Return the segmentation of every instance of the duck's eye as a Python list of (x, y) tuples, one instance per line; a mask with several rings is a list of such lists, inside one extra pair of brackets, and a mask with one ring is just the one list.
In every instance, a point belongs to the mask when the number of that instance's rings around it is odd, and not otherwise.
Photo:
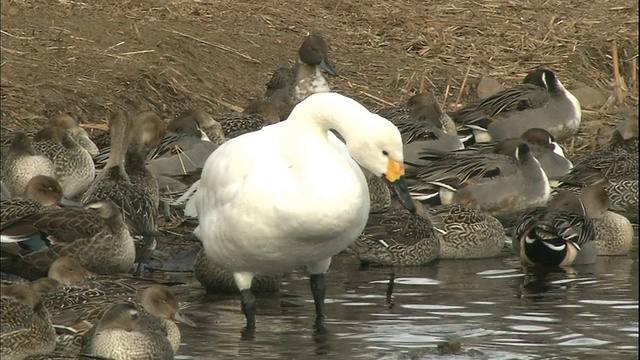
[(384, 156), (388, 156), (389, 155), (387, 151), (385, 150), (383, 150), (382, 153)]

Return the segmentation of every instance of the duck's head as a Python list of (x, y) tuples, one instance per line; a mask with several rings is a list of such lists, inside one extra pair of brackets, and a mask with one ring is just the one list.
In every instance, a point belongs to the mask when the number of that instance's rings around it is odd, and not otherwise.
[(27, 285), (23, 284), (11, 284), (13, 285), (3, 286), (0, 291), (2, 297), (7, 297), (12, 298), (17, 301), (22, 303), (28, 307), (35, 310), (38, 308), (43, 306), (42, 300), (38, 292), (34, 290)]
[(543, 129), (539, 128), (532, 128), (523, 133), (520, 137), (522, 140), (530, 144), (534, 144), (548, 149), (560, 156), (565, 157), (563, 150), (552, 135), (547, 131)]
[(244, 114), (257, 114), (261, 116), (265, 119), (272, 124), (276, 123), (280, 121), (280, 117), (277, 108), (271, 103), (267, 101), (261, 100), (256, 100), (248, 104), (243, 111)]
[(493, 148), (494, 153), (506, 155), (515, 158), (519, 163), (523, 163), (535, 158), (533, 156), (531, 152), (531, 148), (524, 142), (520, 139), (506, 139), (496, 144), (497, 145)]
[(60, 143), (63, 146), (68, 149), (72, 149), (78, 146), (76, 142), (68, 131), (61, 127), (57, 126), (47, 126), (35, 134), (33, 140), (35, 142), (52, 141)]
[(311, 34), (305, 38), (305, 39), (300, 47), (298, 52), (299, 58), (302, 62), (309, 65), (318, 66), (324, 71), (331, 75), (336, 75), (337, 73), (328, 56), (328, 48), (323, 38), (318, 34)]
[(57, 180), (45, 175), (37, 175), (30, 179), (25, 188), (24, 197), (27, 199), (38, 201), (45, 206), (51, 206), (61, 202), (63, 195), (63, 191)]
[(140, 294), (139, 299), (142, 306), (151, 314), (160, 318), (167, 319), (173, 319), (189, 326), (195, 327), (196, 325), (180, 311), (178, 302), (176, 298), (169, 288), (163, 285), (152, 285), (146, 289)]
[(199, 123), (195, 119), (192, 114), (194, 110), (188, 110), (169, 122), (166, 126), (166, 131), (170, 133), (180, 134), (184, 134), (195, 137), (200, 138), (202, 135)]
[(639, 128), (639, 124), (637, 119), (628, 119), (619, 124), (614, 131), (611, 136), (610, 142), (615, 143), (633, 139), (638, 139)]
[(11, 143), (9, 150), (11, 152), (13, 152), (30, 155), (32, 156), (37, 154), (36, 153), (32, 145), (32, 142), (25, 132), (17, 132), (14, 136)]
[(582, 191), (580, 198), (584, 204), (587, 215), (591, 218), (601, 218), (608, 210), (610, 206), (610, 198), (603, 185), (604, 184), (596, 184), (585, 187)]
[(554, 72), (547, 69), (540, 68), (532, 71), (524, 78), (523, 83), (527, 84), (533, 84), (539, 86), (548, 90), (549, 91), (553, 91), (559, 88), (561, 85)]
[(550, 199), (547, 205), (548, 208), (558, 210), (564, 211), (579, 215), (586, 216), (586, 211), (584, 205), (582, 201), (578, 195), (572, 192), (565, 190), (560, 190)]
[(363, 135), (353, 139), (347, 139), (347, 145), (353, 157), (360, 165), (373, 173), (389, 182), (403, 206), (411, 211), (415, 211), (415, 206), (412, 200), (404, 177), (403, 152), (403, 142), (399, 131), (396, 126), (389, 121), (376, 114), (371, 114), (371, 120), (363, 131)]
[(49, 120), (49, 126), (53, 126), (60, 127), (68, 131), (73, 134), (76, 134), (85, 131), (81, 128), (76, 120), (68, 114), (63, 113), (52, 116)]
[(144, 111), (137, 114), (134, 118), (135, 127), (134, 128), (135, 138), (138, 143), (150, 148), (154, 147), (160, 144), (164, 136), (165, 128), (164, 122), (159, 115), (152, 111)]
[(48, 277), (56, 280), (65, 285), (75, 285), (84, 281), (87, 272), (78, 261), (69, 257), (60, 257), (53, 262), (48, 271)]
[(140, 321), (140, 314), (134, 305), (130, 303), (120, 303), (112, 306), (107, 310), (98, 323), (96, 331), (101, 331), (107, 329), (115, 329), (130, 332), (136, 329)]
[(419, 108), (423, 106), (429, 105), (436, 102), (434, 95), (431, 93), (426, 91), (414, 95), (407, 100), (407, 106), (410, 108)]
[(48, 294), (53, 293), (59, 291), (63, 289), (63, 284), (57, 280), (52, 278), (47, 277), (43, 277), (36, 280), (32, 281), (29, 285), (32, 289), (40, 294)]

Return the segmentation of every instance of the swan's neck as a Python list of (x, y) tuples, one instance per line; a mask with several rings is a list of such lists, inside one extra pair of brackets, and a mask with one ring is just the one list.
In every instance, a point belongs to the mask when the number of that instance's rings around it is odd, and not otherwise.
[[(300, 103), (295, 107), (287, 120), (292, 128), (296, 128), (296, 131), (309, 131), (315, 133), (325, 139), (327, 139), (327, 132), (332, 129), (338, 132), (344, 139), (348, 146), (350, 140), (358, 136), (361, 131), (367, 127), (367, 121), (372, 114), (363, 106), (354, 100), (334, 93), (319, 93), (311, 96)], [(326, 105), (329, 102), (330, 106)]]

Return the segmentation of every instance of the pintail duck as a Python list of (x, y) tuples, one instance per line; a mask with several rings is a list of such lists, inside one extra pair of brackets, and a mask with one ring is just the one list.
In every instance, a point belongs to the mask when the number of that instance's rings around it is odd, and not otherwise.
[(94, 333), (83, 348), (82, 355), (118, 360), (173, 359), (174, 353), (170, 343), (165, 335), (160, 331), (145, 326), (145, 318), (133, 304), (127, 303), (117, 303), (108, 309), (95, 327)]
[(392, 197), (389, 189), (382, 179), (368, 171), (365, 171), (370, 192), (371, 210), (366, 226), (363, 232), (349, 248), (358, 258), (363, 265), (391, 266), (418, 266), (427, 264), (438, 257), (440, 248), (440, 233), (432, 224), (429, 217), (425, 212), (413, 213), (404, 208), (399, 202), (396, 195)]
[(326, 79), (322, 73), (323, 68), (329, 74), (334, 75), (337, 73), (328, 58), (328, 48), (323, 38), (317, 34), (312, 34), (306, 37), (299, 49), (299, 60), (295, 68), (295, 78), (291, 83), (283, 79), (284, 71), (277, 71), (267, 87), (267, 91), (265, 95), (265, 99), (276, 107), (282, 121), (286, 119), (294, 107), (303, 100), (315, 93), (330, 92), (330, 87)]
[(48, 157), (53, 163), (55, 170), (55, 177), (62, 187), (64, 196), (69, 198), (73, 198), (81, 194), (95, 178), (95, 169), (91, 155), (75, 141), (68, 131), (60, 127), (49, 126), (41, 130), (34, 135), (33, 142), (34, 149), (38, 152)]
[(638, 155), (638, 119), (629, 119), (620, 123), (613, 132), (607, 145), (607, 150), (612, 151), (621, 151)]
[[(151, 285), (139, 293), (136, 299), (131, 299), (133, 305), (139, 312), (141, 317), (145, 319), (144, 328), (162, 333), (168, 341), (173, 354), (177, 353), (180, 345), (181, 335), (180, 330), (174, 320), (189, 326), (195, 327), (196, 325), (180, 311), (178, 302), (175, 296), (168, 287), (161, 285)], [(108, 312), (113, 300), (90, 302), (86, 308), (78, 308), (74, 309), (77, 315), (76, 323), (79, 320), (91, 323), (95, 323), (100, 319), (104, 319)], [(82, 336), (83, 352), (88, 351), (88, 345), (94, 342), (99, 332), (100, 326), (98, 321), (98, 325), (88, 331)]]
[(119, 208), (112, 201), (102, 200), (89, 203), (82, 208), (67, 208), (47, 210), (23, 217), (2, 225), (2, 252), (10, 256), (13, 261), (4, 260), (2, 265), (11, 267), (12, 272), (30, 279), (40, 277), (57, 258), (64, 256), (72, 257), (88, 270), (100, 274), (115, 274), (127, 272), (133, 264), (135, 257), (135, 247)]
[[(317, 34), (311, 34), (305, 38), (298, 51), (298, 62), (292, 67), (279, 67), (273, 74), (266, 86), (266, 90), (264, 96), (266, 98), (270, 97), (281, 89), (285, 89), (295, 84), (297, 78), (301, 71), (301, 68), (306, 67), (306, 72), (312, 73), (317, 83), (327, 83), (326, 79), (322, 73), (324, 72), (330, 75), (336, 75), (337, 72), (328, 57), (328, 51), (327, 46), (323, 38)], [(320, 69), (320, 74), (315, 70)]]
[(602, 184), (585, 187), (580, 195), (580, 198), (584, 204), (587, 215), (591, 218), (595, 232), (595, 241), (597, 248), (598, 255), (627, 255), (632, 248), (634, 233), (633, 227), (630, 221), (624, 216), (608, 210), (610, 200), (605, 188)]
[(0, 338), (0, 354), (3, 359), (20, 360), (31, 356), (48, 354), (54, 350), (56, 341), (56, 334), (47, 310), (43, 305), (40, 296), (26, 285), (22, 284), (2, 286), (0, 304), (1, 331)]
[(7, 153), (3, 155), (1, 171), (2, 180), (7, 189), (12, 196), (23, 197), (27, 183), (34, 177), (38, 175), (43, 175), (55, 178), (55, 168), (51, 160), (47, 157), (37, 153), (33, 147), (31, 142), (26, 133), (20, 132), (13, 137), (11, 144)]
[[(206, 256), (215, 264), (231, 272), (242, 297), (241, 308), (246, 320), (245, 336), (251, 337), (255, 332), (256, 300), (250, 289), (254, 275), (285, 272), (304, 267), (308, 270), (316, 312), (316, 324), (321, 327), (324, 316), (323, 304), (326, 285), (325, 278), (332, 256), (346, 249), (359, 235), (365, 227), (369, 212), (368, 186), (358, 164), (390, 181), (402, 204), (410, 210), (415, 210), (403, 177), (404, 172), (401, 135), (395, 126), (387, 120), (370, 112), (356, 101), (336, 93), (318, 93), (310, 96), (296, 106), (287, 120), (230, 140), (218, 148), (205, 163), (198, 189), (191, 201), (195, 206), (199, 224), (193, 234), (202, 241)], [(346, 141), (346, 145), (331, 133), (329, 129), (335, 129)], [(262, 201), (247, 201), (254, 196), (259, 196)], [(253, 216), (235, 216), (241, 213)], [(337, 209), (336, 202), (344, 205)], [(265, 176), (272, 180), (264, 182)]]
[(450, 116), (443, 112), (432, 93), (428, 92), (421, 92), (409, 98), (406, 103), (398, 107), (392, 108), (382, 109), (376, 112), (398, 126), (401, 123), (412, 122), (431, 119), (436, 119), (440, 124), (438, 128), (442, 129), (445, 133), (453, 136), (457, 136), (457, 131), (456, 126)]
[(96, 145), (91, 139), (85, 129), (83, 129), (75, 119), (68, 114), (56, 114), (49, 119), (49, 126), (60, 127), (68, 131), (71, 136), (73, 137), (77, 144), (86, 150), (92, 157), (99, 153), (98, 147)]
[(479, 210), (458, 205), (449, 205), (432, 207), (427, 210), (430, 218), (435, 227), (442, 230), (439, 259), (474, 259), (496, 257), (501, 253), (509, 239), (506, 235), (503, 227), (499, 220)]
[[(125, 158), (133, 134), (132, 127), (132, 119), (121, 111), (117, 111), (109, 120), (111, 135), (111, 152), (105, 168), (101, 171), (92, 184), (82, 196), (82, 203), (86, 204), (97, 200), (108, 199), (117, 204), (124, 213), (127, 225), (132, 235), (143, 237), (143, 245), (136, 254), (136, 259), (139, 265), (136, 271), (137, 276), (143, 271), (143, 265), (148, 259), (156, 244), (158, 211), (158, 199), (151, 197), (149, 192), (143, 185), (134, 183), (125, 169)], [(133, 152), (139, 144), (134, 141)]]
[(520, 218), (514, 232), (513, 250), (519, 255), (523, 265), (563, 266), (591, 264), (595, 263), (597, 254), (594, 224), (588, 215), (581, 199), (575, 194), (568, 191), (558, 191), (546, 206), (535, 208), (523, 214)]
[(589, 155), (576, 163), (569, 173), (559, 179), (560, 183), (557, 188), (578, 192), (584, 187), (589, 185), (602, 184), (609, 195), (611, 210), (622, 213), (631, 220), (637, 220), (638, 216), (638, 153), (613, 150), (606, 150), (601, 152)]
[[(238, 292), (238, 288), (231, 273), (213, 264), (207, 257), (202, 248), (196, 255), (194, 266), (194, 274), (199, 283), (204, 287), (207, 294), (233, 293), (234, 294)], [(282, 274), (274, 275), (259, 275), (254, 278), (251, 285), (251, 291), (255, 293), (262, 293), (275, 292), (279, 291), (282, 278)]]
[[(152, 111), (143, 111), (136, 114), (133, 121), (134, 124), (132, 130), (135, 134), (134, 138), (137, 143), (145, 145), (143, 148), (145, 153), (146, 161), (161, 157), (172, 152), (176, 142), (182, 141), (186, 134), (165, 131), (165, 121), (156, 113)], [(93, 156), (96, 169), (100, 170), (104, 168), (107, 162), (111, 152), (111, 144), (102, 148), (97, 155)]]
[(154, 113), (149, 111), (140, 113), (134, 117), (133, 138), (127, 149), (125, 157), (125, 171), (129, 177), (130, 182), (142, 190), (147, 198), (151, 199), (155, 207), (158, 208), (159, 196), (159, 190), (157, 181), (153, 173), (147, 169), (146, 163), (147, 153), (158, 146), (163, 141), (165, 128), (164, 123), (161, 118)]
[[(48, 127), (60, 127), (69, 132), (76, 142), (92, 156), (97, 155), (99, 151), (97, 146), (91, 139), (88, 134), (70, 114), (57, 114), (50, 118), (47, 124)], [(4, 148), (9, 146), (15, 135), (15, 133), (2, 131), (2, 150), (7, 150)], [(35, 133), (29, 132), (27, 137), (32, 137)]]
[[(224, 129), (220, 123), (204, 110), (200, 109), (189, 109), (178, 116), (167, 124), (166, 131), (173, 133), (190, 135), (190, 138), (213, 142), (215, 145), (219, 146), (227, 140)], [(182, 149), (184, 149), (184, 145), (181, 145)]]
[(259, 130), (265, 126), (276, 123), (280, 120), (277, 110), (272, 104), (261, 100), (252, 102), (244, 109), (243, 113), (233, 113), (222, 116), (214, 117), (199, 109), (195, 109), (189, 110), (168, 124), (167, 130), (177, 132), (188, 132), (195, 135), (199, 129), (201, 134), (199, 138), (211, 141), (219, 146), (227, 140), (241, 135), (250, 132)]
[[(565, 175), (570, 171), (573, 166), (572, 162), (565, 157), (564, 151), (549, 132), (543, 129), (533, 128), (524, 132), (518, 139), (525, 143), (530, 147), (531, 151), (540, 164), (545, 173), (550, 180), (556, 180)], [(499, 144), (498, 140), (487, 142), (477, 143), (470, 146), (461, 151), (461, 153), (471, 152), (482, 153), (491, 153)]]
[(553, 71), (546, 69), (538, 69), (531, 72), (524, 78), (523, 83), (497, 93), (486, 98), (470, 104), (449, 114), (460, 129), (471, 129), (475, 136), (476, 142), (516, 138), (530, 128), (538, 128), (545, 129), (559, 141), (565, 140), (575, 134), (581, 122), (581, 108), (578, 100), (570, 92), (566, 90)]
[(52, 208), (58, 208), (58, 205), (79, 205), (64, 198), (60, 184), (54, 179), (50, 177), (42, 175), (37, 175), (30, 180), (25, 189), (24, 198), (15, 198), (3, 200), (0, 205), (2, 209), (1, 218), (2, 227), (7, 222), (12, 220), (36, 213), (40, 211)]
[(418, 200), (425, 201), (433, 205), (446, 205), (454, 203), (469, 207), (476, 207), (494, 216), (512, 213), (543, 204), (548, 200), (551, 191), (547, 177), (527, 144), (511, 138), (500, 143), (493, 153), (481, 154), (452, 152), (448, 153), (432, 152), (422, 157), (430, 163), (425, 167), (412, 166), (407, 168), (407, 182), (413, 196)]

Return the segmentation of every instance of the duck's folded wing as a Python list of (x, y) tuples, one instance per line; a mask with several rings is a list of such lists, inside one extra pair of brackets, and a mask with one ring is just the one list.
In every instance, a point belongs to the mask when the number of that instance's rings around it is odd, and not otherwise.
[(549, 95), (546, 89), (533, 84), (520, 84), (504, 90), (479, 101), (470, 104), (454, 112), (449, 114), (456, 124), (461, 125), (475, 125), (485, 129), (494, 117), (502, 116), (506, 113), (540, 107), (548, 101)]

